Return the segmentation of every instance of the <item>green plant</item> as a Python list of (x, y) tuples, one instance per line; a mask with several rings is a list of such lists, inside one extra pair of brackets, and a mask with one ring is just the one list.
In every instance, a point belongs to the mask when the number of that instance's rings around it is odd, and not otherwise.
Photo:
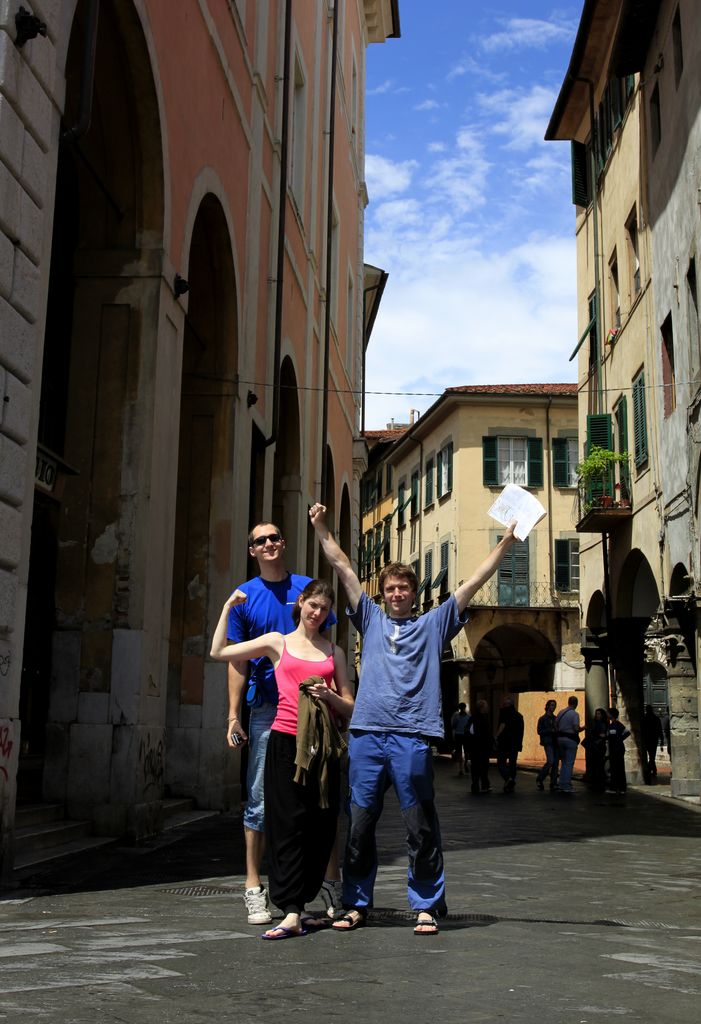
[(609, 507), (613, 504), (614, 490), (616, 486), (614, 479), (614, 469), (616, 465), (627, 466), (628, 462), (628, 452), (617, 452), (593, 445), (590, 452), (576, 468), (583, 494), (584, 502), (584, 510), (588, 511), (594, 506)]
[(617, 452), (594, 445), (588, 455), (576, 467), (576, 471), (581, 481), (586, 484), (596, 481), (606, 482), (611, 476), (611, 472), (616, 464), (628, 464), (628, 452)]

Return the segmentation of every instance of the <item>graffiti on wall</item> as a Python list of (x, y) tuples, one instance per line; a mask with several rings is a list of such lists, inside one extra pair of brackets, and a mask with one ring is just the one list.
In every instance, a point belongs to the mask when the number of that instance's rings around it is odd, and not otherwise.
[(14, 743), (10, 726), (5, 725), (0, 727), (0, 774), (5, 781), (9, 781), (8, 767)]
[(151, 734), (147, 733), (146, 738), (141, 740), (139, 744), (139, 763), (141, 767), (143, 787), (145, 792), (153, 788), (160, 790), (163, 782), (164, 772), (164, 744), (162, 736), (156, 741), (152, 739)]

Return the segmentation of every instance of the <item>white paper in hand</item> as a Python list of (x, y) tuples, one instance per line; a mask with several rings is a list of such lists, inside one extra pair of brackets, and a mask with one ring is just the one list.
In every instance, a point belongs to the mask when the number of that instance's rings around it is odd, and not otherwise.
[(503, 490), (488, 511), (489, 515), (502, 525), (507, 526), (516, 520), (516, 526), (514, 532), (515, 537), (520, 541), (524, 541), (535, 525), (543, 519), (547, 513), (545, 509), (538, 500), (530, 492), (519, 486), (509, 483)]

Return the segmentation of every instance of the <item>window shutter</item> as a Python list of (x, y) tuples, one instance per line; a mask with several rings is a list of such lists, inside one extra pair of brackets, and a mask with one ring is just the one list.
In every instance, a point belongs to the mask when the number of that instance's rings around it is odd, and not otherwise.
[(645, 398), (645, 391), (644, 372), (633, 382), (633, 412), (634, 434), (634, 454), (636, 467), (642, 465), (648, 457)]
[(567, 487), (569, 484), (568, 469), (568, 457), (567, 459), (568, 446), (567, 439), (563, 438), (554, 438), (552, 444), (553, 470), (553, 484), (557, 487)]
[(483, 484), (486, 486), (493, 486), (498, 485), (498, 466), (497, 451), (498, 439), (495, 437), (483, 437), (482, 441), (483, 445)]
[(446, 452), (445, 456), (447, 460), (447, 491), (451, 491), (453, 484), (453, 445), (451, 441), (446, 447)]
[(543, 487), (543, 443), (541, 438), (527, 438), (528, 457), (527, 480), (530, 487)]
[(571, 589), (570, 580), (570, 544), (568, 540), (562, 540), (556, 539), (554, 543), (555, 545), (555, 586), (557, 590), (564, 591), (568, 591)]
[(436, 492), (439, 499), (443, 494), (443, 475), (442, 477), (443, 459), (444, 455), (443, 450), (439, 450), (437, 457), (437, 469)]
[[(618, 450), (621, 452), (628, 452), (628, 431), (627, 408), (627, 396), (622, 396), (615, 410), (615, 414), (617, 430)], [(621, 498), (630, 499), (631, 495), (630, 472), (629, 463), (622, 463), (620, 467), (621, 487)]]
[(398, 487), (398, 528), (404, 527), (405, 523), (406, 488), (404, 483), (400, 483)]
[(572, 202), (576, 205), (584, 207), (588, 206), (590, 199), (588, 181), (588, 156), (586, 144), (573, 141), (571, 145), (572, 187)]
[(424, 497), (426, 506), (431, 504), (433, 501), (434, 467), (434, 460), (432, 458), (427, 460), (425, 472), (425, 493)]
[(589, 454), (594, 446), (610, 450), (612, 449), (612, 425), (611, 416), (608, 412), (604, 414), (589, 414), (587, 417), (587, 454)]

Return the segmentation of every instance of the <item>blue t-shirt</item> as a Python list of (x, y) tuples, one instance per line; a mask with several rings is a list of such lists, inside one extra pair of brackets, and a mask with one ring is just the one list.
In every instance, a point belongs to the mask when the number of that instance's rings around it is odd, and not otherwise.
[[(292, 610), (299, 596), (310, 581), (308, 576), (289, 573), (283, 581), (267, 581), (258, 576), (235, 588), (247, 594), (247, 601), (230, 609), (227, 632), (229, 642), (237, 643), (256, 638), (268, 632), (290, 633), (296, 628), (292, 616)], [(250, 666), (246, 699), (249, 706), (258, 707), (265, 703), (277, 705), (278, 695), (273, 666), (267, 657), (248, 660)], [(329, 627), (337, 621), (332, 611), (327, 620)]]
[(445, 644), (458, 634), (469, 618), (467, 610), (460, 614), (454, 596), (424, 615), (407, 619), (392, 619), (363, 592), (355, 612), (348, 611), (349, 617), (364, 639), (363, 644), (360, 681), (350, 728), (362, 731), (384, 731), (442, 737), (444, 733), (440, 679), (441, 658)]

